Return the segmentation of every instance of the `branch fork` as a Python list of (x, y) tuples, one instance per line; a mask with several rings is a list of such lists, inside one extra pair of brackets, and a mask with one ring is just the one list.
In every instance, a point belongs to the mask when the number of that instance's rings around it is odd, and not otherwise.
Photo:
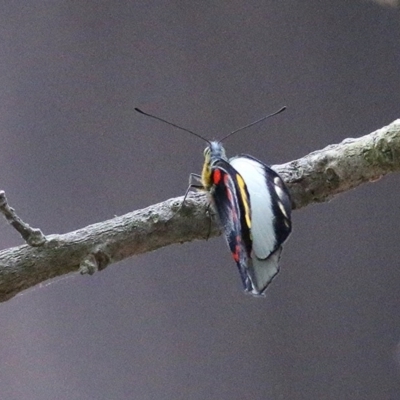
[(40, 229), (32, 228), (19, 217), (16, 213), (14, 209), (9, 206), (4, 190), (0, 190), (0, 212), (4, 215), (7, 220), (20, 234), (27, 244), (33, 247), (37, 247), (41, 246), (46, 242), (46, 238)]

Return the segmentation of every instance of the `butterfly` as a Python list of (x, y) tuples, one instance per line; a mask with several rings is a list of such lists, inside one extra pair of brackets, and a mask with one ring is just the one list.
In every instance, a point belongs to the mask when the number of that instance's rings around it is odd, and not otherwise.
[[(245, 292), (255, 296), (265, 296), (265, 292), (269, 284), (279, 271), (279, 261), (283, 244), (291, 233), (291, 200), (289, 191), (281, 177), (266, 164), (249, 155), (243, 154), (228, 159), (222, 141), (236, 132), (260, 122), (269, 117), (280, 113), (284, 108), (232, 132), (219, 141), (209, 141), (196, 133), (136, 108), (136, 111), (186, 131), (206, 141), (208, 145), (204, 151), (204, 162), (201, 175), (191, 174), (191, 182), (188, 190), (192, 188), (208, 191), (213, 206), (217, 213), (229, 248), (238, 268)], [(195, 179), (199, 183), (192, 183)]]

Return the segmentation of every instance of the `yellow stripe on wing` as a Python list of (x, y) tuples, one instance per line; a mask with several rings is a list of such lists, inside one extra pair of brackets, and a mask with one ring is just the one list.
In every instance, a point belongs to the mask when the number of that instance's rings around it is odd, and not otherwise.
[(242, 177), (238, 174), (236, 174), (236, 177), (237, 181), (244, 207), (245, 211), (245, 219), (249, 229), (251, 228), (251, 221), (250, 208), (249, 199), (247, 194), (246, 187), (245, 183)]

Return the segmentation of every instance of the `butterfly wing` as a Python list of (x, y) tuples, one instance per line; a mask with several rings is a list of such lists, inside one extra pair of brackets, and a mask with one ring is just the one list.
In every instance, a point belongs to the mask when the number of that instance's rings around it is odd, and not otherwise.
[[(250, 213), (247, 189), (244, 184), (243, 180), (234, 168), (225, 160), (220, 159), (211, 167), (211, 174), (212, 186), (211, 195), (222, 226), (224, 231), (225, 237), (234, 259), (238, 267), (245, 291), (253, 292), (253, 284), (250, 276), (248, 272), (248, 264), (251, 251), (250, 226)], [(243, 182), (242, 186), (239, 185)]]
[(238, 175), (242, 177), (246, 185), (251, 211), (251, 250), (247, 263), (247, 269), (254, 287), (251, 294), (262, 295), (271, 281), (279, 271), (279, 260), (283, 243), (291, 233), (291, 202), (289, 192), (278, 174), (266, 165), (251, 156), (242, 155), (233, 158), (229, 161)]

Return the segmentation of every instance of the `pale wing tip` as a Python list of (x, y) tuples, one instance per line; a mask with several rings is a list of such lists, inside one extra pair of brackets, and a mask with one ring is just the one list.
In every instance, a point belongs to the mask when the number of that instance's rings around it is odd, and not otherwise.
[(279, 261), (282, 249), (282, 247), (280, 247), (267, 258), (262, 260), (256, 258), (252, 259), (252, 264), (248, 270), (251, 279), (252, 285), (252, 289), (247, 292), (256, 297), (265, 297), (265, 292), (269, 285), (279, 272)]

